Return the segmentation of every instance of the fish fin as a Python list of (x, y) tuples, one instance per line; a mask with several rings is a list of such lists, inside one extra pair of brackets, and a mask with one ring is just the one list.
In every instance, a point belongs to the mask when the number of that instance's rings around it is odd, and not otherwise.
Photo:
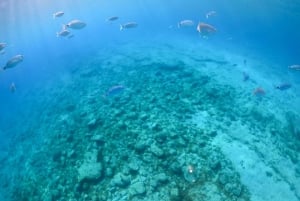
[(122, 25), (120, 25), (120, 31), (122, 31), (124, 29)]
[(64, 29), (64, 30), (68, 28), (68, 25), (64, 24), (62, 24), (62, 29)]

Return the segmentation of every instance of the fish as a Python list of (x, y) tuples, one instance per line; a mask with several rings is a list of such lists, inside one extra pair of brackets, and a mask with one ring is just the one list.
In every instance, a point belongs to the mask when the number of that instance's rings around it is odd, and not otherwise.
[(264, 89), (260, 87), (258, 87), (253, 91), (253, 95), (259, 97), (261, 97), (265, 95), (266, 93)]
[(250, 77), (248, 73), (244, 72), (243, 73), (243, 80), (244, 82), (248, 81)]
[(139, 25), (135, 22), (127, 22), (129, 23), (121, 24), (120, 27), (120, 31), (125, 30), (123, 29), (134, 28), (138, 26)]
[(293, 86), (289, 83), (282, 83), (278, 85), (273, 86), (276, 88), (274, 89), (278, 89), (282, 91), (285, 90), (286, 90), (292, 87)]
[(59, 37), (64, 37), (69, 35), (70, 33), (71, 32), (66, 29), (62, 29), (61, 31), (56, 33), (56, 36)]
[(115, 95), (120, 93), (124, 91), (125, 87), (122, 85), (116, 85), (111, 87), (106, 91), (106, 94), (105, 92), (104, 97), (107, 97)]
[(80, 20), (75, 19), (75, 20), (70, 21), (70, 22), (63, 26), (63, 29), (71, 28), (72, 29), (76, 29), (78, 30), (84, 28), (87, 24), (84, 22)]
[(118, 20), (120, 18), (117, 16), (113, 16), (106, 19), (107, 22), (112, 22)]
[(64, 12), (63, 11), (59, 11), (54, 13), (53, 14), (53, 19), (58, 18), (56, 17), (60, 17), (64, 15)]
[(300, 64), (295, 64), (287, 67), (290, 69), (300, 71)]
[(16, 87), (14, 83), (15, 82), (12, 82), (9, 89), (10, 89), (11, 93), (14, 93), (16, 91)]
[(194, 26), (194, 21), (190, 20), (183, 20), (179, 22), (177, 26), (179, 27), (177, 28), (184, 27)]
[(7, 46), (6, 43), (0, 43), (0, 51), (5, 50), (3, 49)]
[(217, 31), (216, 28), (209, 24), (201, 22), (199, 22), (197, 26), (197, 31), (203, 36), (207, 36), (212, 34), (216, 32)]
[(206, 17), (207, 19), (212, 16), (216, 16), (217, 12), (215, 11), (209, 11), (206, 15)]
[(23, 55), (15, 55), (15, 56), (8, 60), (5, 66), (1, 68), (4, 70), (11, 68), (13, 68), (23, 61), (24, 57)]

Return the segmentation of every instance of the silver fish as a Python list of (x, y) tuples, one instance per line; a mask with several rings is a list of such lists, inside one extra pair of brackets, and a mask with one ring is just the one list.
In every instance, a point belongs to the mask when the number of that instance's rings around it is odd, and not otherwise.
[(82, 21), (78, 20), (75, 20), (77, 19), (71, 21), (63, 27), (66, 29), (66, 28), (77, 29), (81, 29), (85, 27), (86, 25), (86, 23)]
[(138, 26), (139, 25), (135, 22), (130, 22), (120, 25), (120, 31), (124, 30), (122, 29), (134, 28)]
[(217, 12), (215, 11), (209, 11), (206, 15), (206, 17), (207, 19), (212, 16), (216, 16)]
[(287, 67), (290, 69), (297, 70), (300, 70), (300, 64), (295, 64)]
[(62, 11), (57, 11), (59, 12), (55, 12), (53, 15), (53, 19), (54, 19), (58, 17), (60, 17), (64, 15), (64, 12)]
[(56, 33), (56, 36), (59, 37), (59, 36), (64, 37), (69, 35), (70, 33), (71, 32), (66, 29), (62, 29), (61, 31)]
[(178, 23), (178, 28), (183, 27), (194, 26), (194, 22), (191, 20), (183, 20)]
[(117, 86), (113, 86), (107, 90), (104, 96), (106, 97), (115, 95), (120, 93), (124, 91), (125, 87), (122, 85), (115, 85)]
[(1, 51), (6, 47), (6, 43), (0, 43), (0, 51)]
[(17, 55), (11, 58), (11, 59), (7, 61), (6, 65), (3, 67), (1, 68), (4, 70), (11, 68), (13, 68), (18, 64), (23, 61), (23, 57), (24, 59), (23, 55)]
[(286, 90), (292, 87), (293, 86), (289, 83), (282, 83), (280, 84), (275, 86), (275, 88), (281, 90), (281, 91)]
[(107, 19), (105, 20), (109, 22), (110, 22), (118, 20), (120, 18), (117, 16), (113, 16)]

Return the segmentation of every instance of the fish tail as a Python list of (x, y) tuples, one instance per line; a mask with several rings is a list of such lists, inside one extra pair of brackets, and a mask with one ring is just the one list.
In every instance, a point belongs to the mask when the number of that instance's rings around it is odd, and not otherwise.
[(65, 30), (68, 28), (68, 25), (64, 24), (62, 24), (62, 29)]
[(124, 28), (121, 24), (120, 26), (120, 30), (121, 32)]

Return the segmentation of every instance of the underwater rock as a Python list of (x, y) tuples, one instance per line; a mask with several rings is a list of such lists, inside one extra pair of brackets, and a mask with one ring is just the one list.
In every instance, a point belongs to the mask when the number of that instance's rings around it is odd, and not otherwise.
[(105, 176), (108, 177), (112, 177), (113, 175), (113, 169), (109, 167), (107, 168), (106, 168), (105, 172)]
[(114, 186), (119, 187), (123, 187), (123, 188), (127, 186), (131, 183), (130, 178), (130, 176), (125, 175), (121, 173), (118, 173), (118, 174), (114, 176), (111, 182), (111, 185)]
[(140, 182), (137, 182), (131, 185), (129, 189), (129, 194), (132, 196), (141, 195), (145, 194), (146, 190), (145, 185), (143, 182), (139, 181)]
[(166, 174), (165, 173), (161, 173), (159, 174), (158, 174), (152, 177), (154, 178), (150, 181), (150, 186), (152, 189), (156, 189), (163, 184), (164, 184), (168, 182), (168, 178)]
[(175, 187), (171, 189), (170, 192), (171, 199), (174, 198), (174, 200), (179, 197), (179, 192), (178, 188)]
[(186, 197), (189, 199), (187, 200), (196, 201), (200, 200), (211, 201), (215, 201), (234, 200), (232, 199), (228, 199), (223, 193), (219, 191), (218, 187), (215, 184), (209, 183), (208, 182), (204, 184), (196, 184), (191, 188), (187, 190)]
[(236, 183), (227, 183), (224, 188), (224, 189), (229, 195), (239, 197), (241, 195), (242, 191), (242, 186)]
[(176, 161), (174, 161), (170, 166), (170, 171), (171, 169), (174, 174), (179, 174), (177, 175), (181, 174), (181, 165)]
[(166, 142), (168, 137), (168, 133), (166, 132), (161, 132), (155, 136), (155, 140), (159, 143), (162, 144), (160, 143), (165, 143)]
[(160, 158), (164, 156), (164, 151), (160, 148), (154, 144), (152, 144), (150, 148), (150, 152), (154, 155)]
[(102, 164), (98, 161), (99, 151), (97, 151), (96, 149), (85, 153), (84, 158), (84, 160), (80, 167), (78, 169), (78, 179), (80, 183), (82, 183), (90, 181), (96, 181), (100, 179), (103, 175), (102, 176), (103, 169)]
[(102, 135), (95, 135), (93, 136), (92, 136), (91, 140), (96, 142), (99, 143), (103, 143), (106, 141), (104, 140)]
[(238, 176), (234, 173), (227, 169), (228, 170), (223, 170), (219, 175), (218, 180), (221, 185), (226, 193), (231, 196), (239, 197), (242, 193), (242, 187), (240, 183), (239, 182)]
[(167, 182), (168, 180), (168, 178), (166, 174), (165, 173), (161, 173), (159, 174), (158, 174), (153, 177), (155, 181), (159, 184), (163, 184)]
[(89, 162), (84, 162), (78, 169), (78, 179), (80, 183), (86, 180), (90, 181), (93, 180), (98, 180), (102, 175), (102, 164), (97, 162), (93, 162), (87, 163)]
[(139, 118), (144, 121), (149, 118), (148, 114), (146, 113), (142, 113)]
[(139, 168), (139, 166), (137, 162), (135, 161), (131, 162), (128, 164), (129, 171), (132, 173), (134, 173), (138, 172)]
[(144, 140), (141, 140), (137, 142), (134, 148), (135, 148), (135, 150), (139, 153), (141, 153), (145, 151), (145, 150), (148, 146)]
[(219, 171), (222, 167), (220, 159), (216, 156), (213, 156), (209, 158), (208, 163), (208, 164), (210, 168), (211, 169), (215, 171)]
[(226, 183), (230, 182), (230, 176), (226, 175), (227, 174), (223, 172), (221, 173), (220, 174), (218, 178), (219, 183), (223, 185), (227, 184)]

